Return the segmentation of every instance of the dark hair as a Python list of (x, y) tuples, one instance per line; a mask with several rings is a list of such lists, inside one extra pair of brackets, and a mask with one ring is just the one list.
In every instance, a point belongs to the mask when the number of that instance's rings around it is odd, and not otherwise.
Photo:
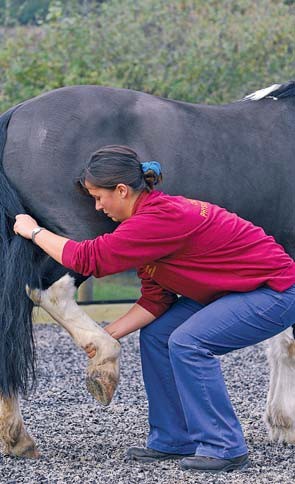
[(142, 165), (136, 152), (132, 149), (126, 146), (118, 145), (108, 145), (101, 148), (92, 154), (81, 174), (78, 181), (81, 187), (85, 189), (85, 181), (89, 182), (95, 186), (112, 190), (120, 183), (128, 185), (135, 191), (151, 191), (158, 182), (162, 181), (162, 174), (158, 175), (154, 170), (150, 169), (144, 173), (142, 169)]

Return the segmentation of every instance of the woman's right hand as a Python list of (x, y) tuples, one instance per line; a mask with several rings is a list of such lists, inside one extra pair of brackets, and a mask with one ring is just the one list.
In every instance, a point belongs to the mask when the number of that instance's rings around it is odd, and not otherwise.
[(38, 225), (37, 221), (30, 216), (31, 215), (24, 214), (20, 214), (16, 216), (16, 221), (13, 229), (16, 235), (20, 235), (27, 239), (31, 239), (32, 237), (32, 230), (39, 226)]

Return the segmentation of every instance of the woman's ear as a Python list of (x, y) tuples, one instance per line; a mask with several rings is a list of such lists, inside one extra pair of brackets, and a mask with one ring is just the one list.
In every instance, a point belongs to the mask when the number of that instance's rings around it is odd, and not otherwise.
[(128, 196), (129, 187), (126, 185), (121, 183), (117, 185), (116, 189), (117, 189), (119, 194), (121, 198), (126, 198), (127, 194)]

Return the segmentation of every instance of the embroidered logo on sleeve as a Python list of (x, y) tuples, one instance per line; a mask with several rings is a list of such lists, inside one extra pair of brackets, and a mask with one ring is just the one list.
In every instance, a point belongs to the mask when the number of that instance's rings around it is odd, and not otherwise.
[(208, 216), (208, 203), (206, 202), (196, 200), (192, 199), (186, 199), (193, 205), (200, 206), (200, 215), (205, 218)]
[(144, 269), (146, 270), (144, 271), (148, 273), (147, 274), (151, 277), (153, 277), (155, 273), (157, 267), (155, 266), (157, 265), (146, 265)]
[(200, 202), (201, 208), (200, 215), (204, 217), (207, 217), (208, 215), (208, 203), (204, 202)]

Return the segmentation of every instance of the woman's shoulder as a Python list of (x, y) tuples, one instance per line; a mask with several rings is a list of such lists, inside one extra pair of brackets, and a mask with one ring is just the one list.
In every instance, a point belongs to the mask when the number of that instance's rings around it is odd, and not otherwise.
[(177, 217), (182, 217), (183, 222), (186, 216), (188, 217), (199, 214), (203, 217), (208, 214), (211, 204), (207, 202), (195, 199), (191, 199), (178, 195), (172, 195), (159, 191), (152, 191), (143, 201), (138, 208), (138, 212), (142, 212), (148, 213), (148, 212), (161, 214), (162, 213), (166, 215), (169, 214), (172, 218)]
[(158, 210), (167, 208), (169, 211), (172, 207), (176, 208), (178, 207), (180, 208), (186, 206), (188, 202), (188, 200), (182, 196), (172, 195), (166, 193), (158, 190), (154, 190), (151, 192), (146, 194), (138, 205), (136, 212), (149, 210), (148, 209), (154, 207), (160, 209)]
[(198, 202), (200, 206), (200, 210), (196, 209), (196, 205), (189, 200), (181, 196), (167, 194), (161, 191), (153, 191), (148, 193), (140, 200), (132, 217), (126, 221), (129, 224), (148, 225), (152, 228), (153, 224), (165, 230), (169, 231), (168, 226), (174, 232), (177, 225), (182, 234), (195, 228), (203, 221), (203, 217), (198, 215), (203, 213), (204, 207)]

